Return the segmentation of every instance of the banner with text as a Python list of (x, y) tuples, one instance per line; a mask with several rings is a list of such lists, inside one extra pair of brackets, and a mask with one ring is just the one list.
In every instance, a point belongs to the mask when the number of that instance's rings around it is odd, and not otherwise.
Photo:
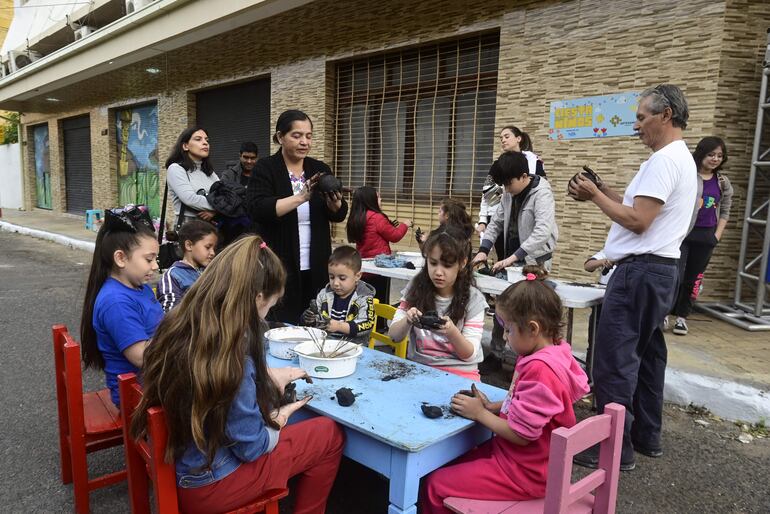
[(625, 136), (634, 135), (633, 125), (635, 121), (639, 92), (626, 92), (609, 95), (597, 96), (551, 102), (550, 113), (549, 140), (557, 140), (591, 138), (599, 138), (611, 136)]

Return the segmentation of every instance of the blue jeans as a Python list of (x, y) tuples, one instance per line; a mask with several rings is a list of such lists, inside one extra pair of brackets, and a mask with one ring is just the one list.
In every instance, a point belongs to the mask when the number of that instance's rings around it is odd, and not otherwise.
[(664, 384), (667, 355), (666, 343), (661, 328), (661, 323), (671, 307), (677, 290), (678, 272), (676, 263), (666, 264), (651, 262), (634, 261), (621, 263), (613, 274), (608, 284), (598, 325), (593, 372), (595, 397), (598, 409), (602, 412), (606, 404), (613, 402), (623, 405), (626, 409), (623, 449), (623, 460), (633, 459), (633, 444), (651, 449), (661, 448), (661, 434)]

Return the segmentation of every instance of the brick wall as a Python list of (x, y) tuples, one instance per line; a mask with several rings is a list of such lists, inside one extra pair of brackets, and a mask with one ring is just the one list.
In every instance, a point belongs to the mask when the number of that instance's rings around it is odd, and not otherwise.
[[(576, 203), (564, 196), (567, 180), (583, 164), (589, 163), (612, 185), (622, 190), (650, 153), (634, 137), (547, 142), (549, 102), (557, 100), (641, 89), (665, 81), (681, 85), (690, 100), (691, 120), (685, 137), (692, 148), (702, 136), (714, 134), (727, 138), (731, 158), (726, 170), (738, 189), (731, 225), (707, 275), (707, 294), (712, 297), (727, 297), (733, 286), (739, 233), (737, 221), (742, 215), (760, 74), (760, 65), (770, 13), (763, 0), (602, 1), (598, 0), (505, 2), (495, 1), (480, 3), (397, 0), (378, 4), (376, 9), (362, 0), (340, 3), (333, 0), (319, 0), (308, 5), (194, 45), (87, 80), (54, 94), (62, 101), (53, 106), (42, 98), (30, 100), (23, 123), (50, 122), (54, 210), (63, 210), (63, 184), (57, 120), (83, 112), (91, 113), (95, 206), (102, 207), (115, 203), (116, 165), (111, 109), (155, 99), (159, 106), (159, 157), (162, 164), (180, 131), (195, 120), (194, 91), (249, 78), (269, 75), (271, 79), (271, 124), (285, 108), (303, 108), (314, 120), (314, 156), (334, 163), (334, 66), (338, 60), (490, 30), (501, 32), (496, 127), (513, 123), (531, 134), (537, 152), (542, 156), (557, 196), (557, 215), (561, 233), (554, 269), (560, 276), (589, 280), (581, 269), (585, 258), (602, 246), (609, 224), (594, 205)], [(392, 217), (415, 219), (424, 229), (435, 225), (436, 203), (414, 204), (402, 201), (386, 207)], [(152, 76), (144, 70), (155, 67), (162, 72)], [(402, 247), (414, 247), (410, 236)], [(28, 159), (26, 173), (35, 175)], [(343, 239), (344, 231), (336, 230), (336, 238)]]

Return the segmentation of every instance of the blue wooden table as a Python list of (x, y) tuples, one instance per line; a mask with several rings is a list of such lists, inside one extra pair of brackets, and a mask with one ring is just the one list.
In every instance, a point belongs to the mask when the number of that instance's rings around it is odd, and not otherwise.
[[(313, 385), (297, 381), (297, 397), (313, 394), (313, 400), (291, 418), (291, 423), (319, 415), (329, 417), (344, 427), (346, 434), (344, 455), (390, 478), (388, 514), (404, 513), (415, 514), (420, 478), (470, 450), (491, 437), (491, 432), (484, 427), (450, 412), (449, 403), (452, 395), (461, 389), (470, 389), (471, 381), (458, 376), (365, 347), (355, 373), (347, 377), (336, 379), (314, 379)], [(357, 395), (354, 405), (342, 408), (337, 402), (334, 391), (342, 387), (348, 387)], [(492, 401), (504, 400), (506, 390), (483, 384), (475, 383)], [(442, 407), (444, 414), (441, 418), (429, 419), (422, 414), (421, 406), (424, 402)], [(268, 354), (268, 367), (298, 366), (296, 361), (276, 359)]]

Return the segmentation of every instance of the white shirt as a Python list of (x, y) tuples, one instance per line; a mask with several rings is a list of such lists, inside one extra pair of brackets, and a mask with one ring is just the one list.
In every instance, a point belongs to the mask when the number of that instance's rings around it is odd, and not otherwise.
[(639, 170), (625, 191), (623, 205), (632, 206), (637, 195), (660, 199), (664, 204), (660, 212), (646, 231), (641, 234), (637, 234), (613, 222), (607, 237), (604, 250), (609, 259), (616, 262), (625, 257), (632, 255), (652, 254), (662, 257), (678, 259), (680, 255), (680, 245), (687, 233), (697, 196), (697, 171), (694, 160), (684, 141), (678, 139), (654, 153), (641, 165)]
[[(310, 211), (310, 206), (309, 202), (305, 202), (297, 207), (298, 225), (299, 240), (300, 260), (300, 271), (310, 270), (310, 246), (311, 234)], [(304, 175), (298, 180), (290, 171), (289, 176), (292, 187), (293, 193), (295, 195), (300, 193), (305, 182)]]

